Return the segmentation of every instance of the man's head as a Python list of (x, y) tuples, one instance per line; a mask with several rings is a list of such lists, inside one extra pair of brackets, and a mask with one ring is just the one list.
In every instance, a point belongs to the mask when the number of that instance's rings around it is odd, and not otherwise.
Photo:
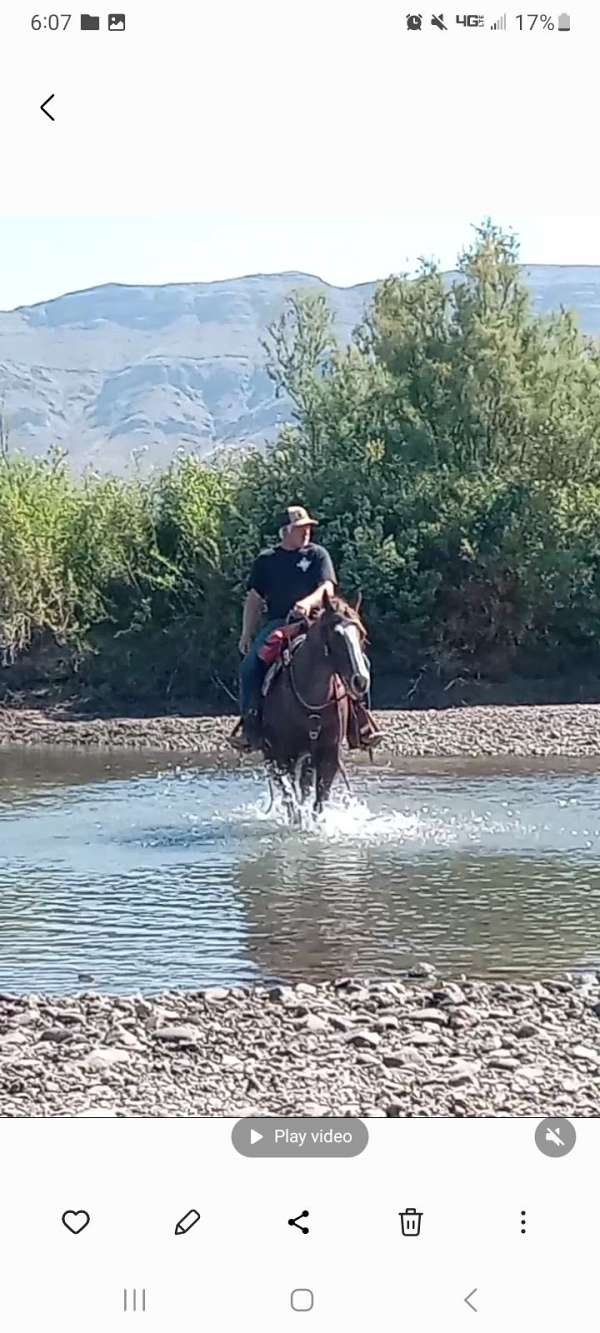
[(309, 515), (305, 508), (298, 505), (290, 505), (278, 516), (277, 523), (282, 546), (287, 550), (299, 549), (311, 541), (312, 530), (317, 521)]

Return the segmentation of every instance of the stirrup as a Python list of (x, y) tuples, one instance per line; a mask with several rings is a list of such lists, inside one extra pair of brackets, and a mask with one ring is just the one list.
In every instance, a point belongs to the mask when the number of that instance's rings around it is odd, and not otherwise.
[(366, 725), (362, 730), (359, 730), (359, 736), (360, 748), (370, 750), (378, 747), (384, 741), (384, 733), (375, 728), (371, 729)]
[(233, 730), (228, 737), (228, 743), (236, 750), (242, 752), (249, 752), (251, 748), (245, 733), (242, 718), (239, 718)]

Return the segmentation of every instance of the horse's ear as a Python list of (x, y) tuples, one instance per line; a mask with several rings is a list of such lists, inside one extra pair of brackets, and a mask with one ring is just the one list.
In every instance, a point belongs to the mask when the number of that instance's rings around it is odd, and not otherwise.
[(327, 589), (324, 590), (322, 601), (322, 606), (323, 610), (326, 614), (331, 612), (332, 608), (331, 599), (329, 593)]

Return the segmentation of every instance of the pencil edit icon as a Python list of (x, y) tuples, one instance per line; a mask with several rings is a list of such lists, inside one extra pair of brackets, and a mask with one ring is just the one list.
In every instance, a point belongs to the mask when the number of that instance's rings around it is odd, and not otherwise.
[(176, 1223), (175, 1232), (176, 1236), (184, 1235), (195, 1226), (200, 1219), (200, 1213), (195, 1209), (191, 1209)]

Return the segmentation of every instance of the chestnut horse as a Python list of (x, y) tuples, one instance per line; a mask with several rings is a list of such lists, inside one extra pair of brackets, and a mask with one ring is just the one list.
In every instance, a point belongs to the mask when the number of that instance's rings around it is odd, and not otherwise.
[(300, 804), (314, 792), (314, 813), (320, 813), (329, 795), (335, 776), (341, 769), (340, 748), (347, 731), (350, 700), (367, 697), (370, 685), (370, 668), (363, 649), (366, 633), (357, 611), (340, 598), (331, 598), (325, 593), (321, 610), (310, 624), (306, 637), (293, 650), (284, 654), (284, 664), (264, 699), (262, 714), (262, 749), (273, 779), (282, 792), (290, 820), (298, 819)]

